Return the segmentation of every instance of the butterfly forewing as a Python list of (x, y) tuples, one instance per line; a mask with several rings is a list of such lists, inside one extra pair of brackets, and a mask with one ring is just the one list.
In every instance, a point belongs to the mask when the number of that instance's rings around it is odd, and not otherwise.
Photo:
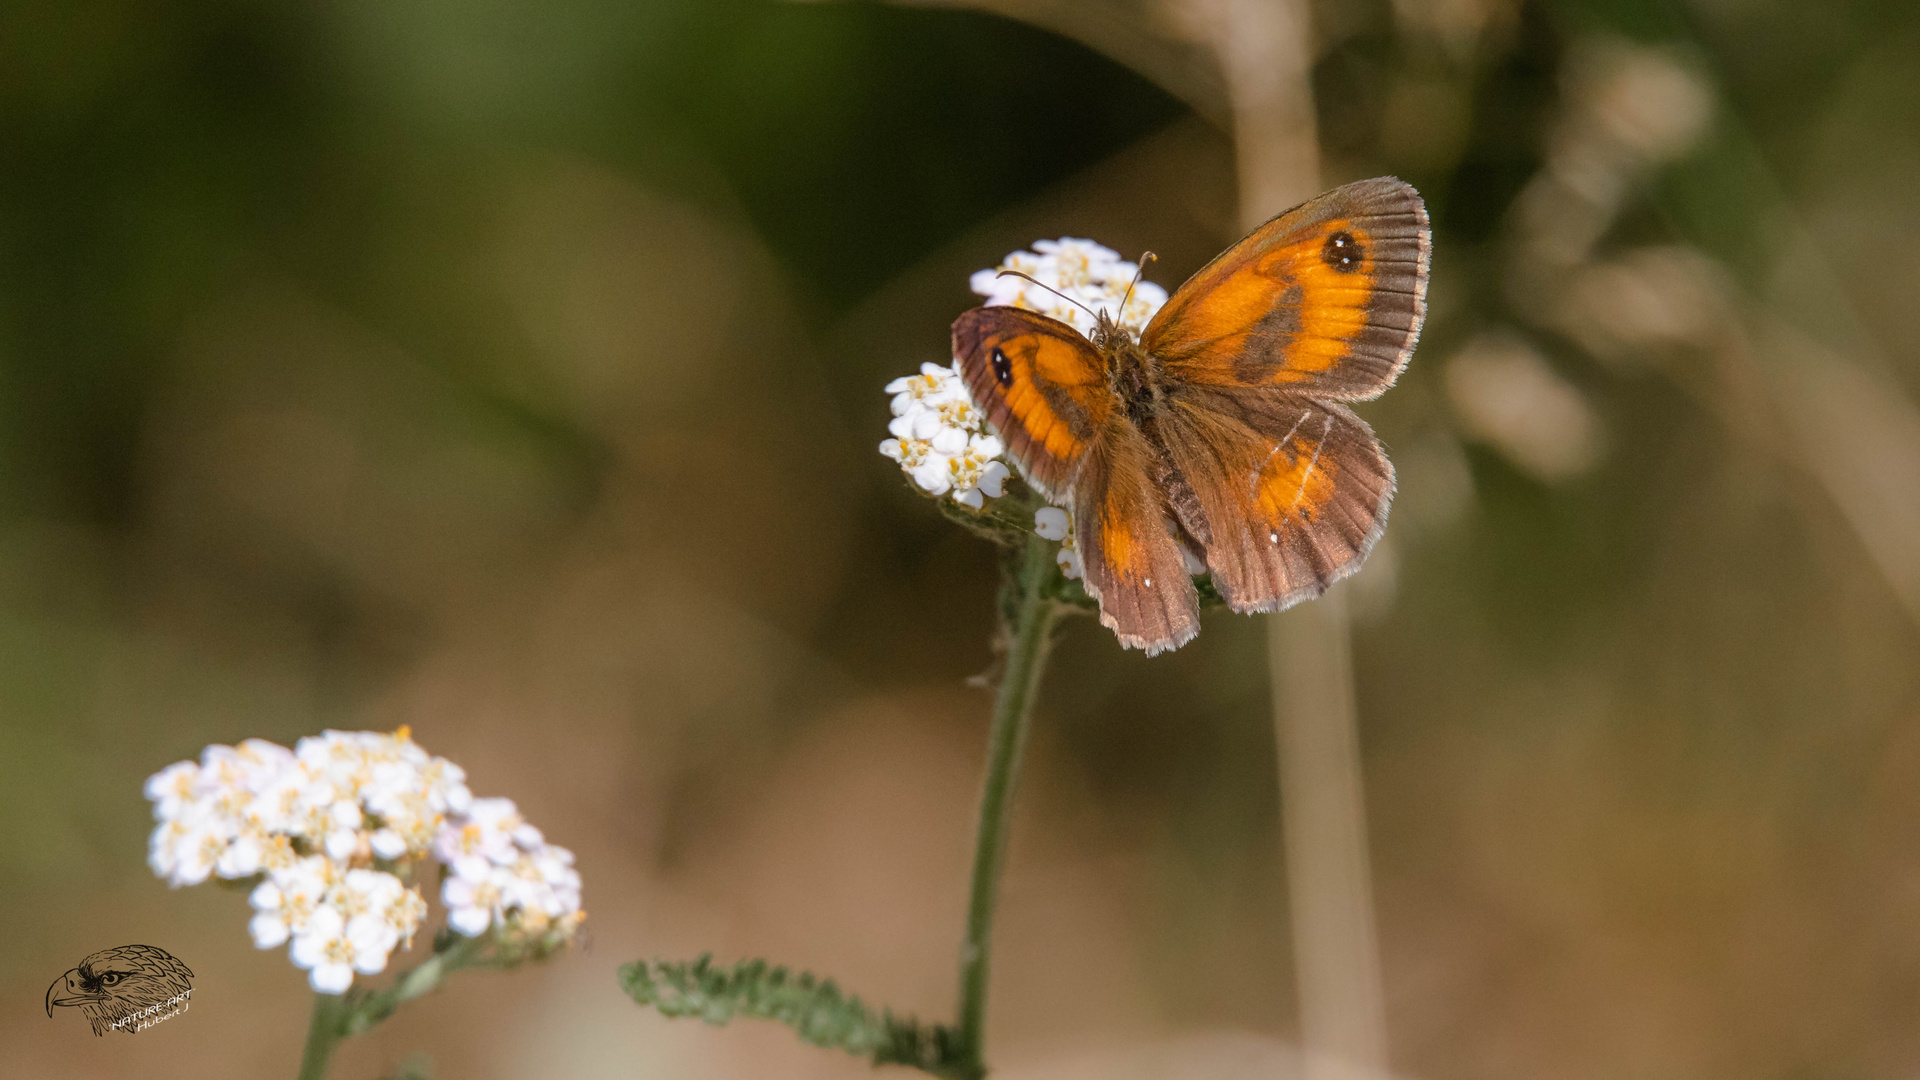
[(1286, 388), (1321, 399), (1353, 401), (1375, 397), (1392, 384), (1411, 356), (1425, 312), (1425, 295), (1431, 239), (1425, 206), (1413, 187), (1390, 177), (1348, 184), (1275, 217), (1238, 242), (1183, 284), (1144, 330), (1141, 343), (1176, 381), (1205, 385)]
[(1189, 532), (1203, 540), (1214, 585), (1235, 611), (1274, 611), (1319, 595), (1328, 585), (1356, 570), (1383, 530), (1394, 487), (1394, 471), (1369, 427), (1344, 406), (1266, 390), (1190, 388), (1178, 397), (1160, 419), (1157, 433), (1191, 497), (1173, 499)]
[(1010, 306), (972, 308), (953, 324), (952, 345), (972, 398), (1007, 444), (1007, 452), (1029, 482), (1054, 502), (1064, 502), (1088, 449), (1104, 430), (1115, 408), (1103, 357), (1077, 330), (1057, 320)]

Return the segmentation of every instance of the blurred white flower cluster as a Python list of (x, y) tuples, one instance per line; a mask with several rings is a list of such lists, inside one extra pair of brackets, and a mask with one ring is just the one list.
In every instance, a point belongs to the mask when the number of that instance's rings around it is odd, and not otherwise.
[(1143, 280), (1134, 285), (1140, 266), (1124, 259), (1115, 251), (1087, 239), (1036, 240), (1031, 251), (1013, 251), (998, 267), (973, 273), (969, 285), (974, 293), (987, 297), (986, 306), (1010, 305), (1037, 312), (1068, 324), (1083, 334), (1090, 334), (1095, 321), (1087, 311), (1040, 286), (1012, 275), (1000, 276), (1001, 271), (1017, 271), (1096, 312), (1100, 312), (1137, 334), (1167, 300), (1168, 294), (1159, 286)]
[[(982, 411), (971, 400), (957, 360), (949, 367), (923, 363), (920, 374), (892, 380), (884, 389), (892, 395), (890, 437), (878, 449), (897, 462), (920, 489), (933, 497), (951, 497), (956, 503), (978, 511), (987, 497), (1000, 498), (1011, 471), (1003, 459), (1004, 443), (987, 429)], [(1126, 296), (1140, 268), (1109, 249), (1087, 239), (1036, 240), (1033, 251), (1014, 251), (999, 267), (975, 272), (969, 281), (973, 291), (986, 297), (985, 306), (1013, 305), (1066, 322), (1084, 335), (1091, 332), (1095, 319), (1072, 301), (1109, 315), (1137, 333), (1168, 299), (1164, 289), (1143, 280)], [(1069, 297), (1071, 301), (1020, 278), (998, 276), (1001, 270), (1017, 270)], [(1062, 555), (1063, 569), (1072, 550), (1069, 539)], [(1073, 576), (1077, 576), (1077, 555), (1073, 555)]]
[(477, 937), (492, 927), (514, 939), (556, 944), (570, 938), (582, 919), (579, 877), (570, 850), (546, 843), (539, 830), (522, 819), (512, 801), (504, 798), (474, 799), (462, 819), (443, 824), (434, 842), (434, 852), (450, 871), (441, 896), (449, 910), (448, 925), (466, 937)]
[(427, 915), (427, 903), (413, 879), (413, 861), (435, 854), (448, 871), (443, 891), (451, 928), (471, 938), (493, 929), (504, 944), (556, 947), (570, 939), (581, 920), (580, 881), (571, 853), (546, 841), (505, 799), (474, 799), (459, 767), (416, 746), (405, 727), (392, 734), (332, 731), (300, 740), (293, 750), (264, 740), (206, 747), (200, 762), (181, 761), (151, 776), (144, 787), (158, 823), (150, 839), (149, 865), (174, 887), (221, 879), (261, 879), (251, 894), (251, 934), (258, 948), (273, 948), (291, 941), (290, 955), (316, 991), (338, 994), (349, 988), (355, 974), (382, 972), (394, 947), (410, 944)]

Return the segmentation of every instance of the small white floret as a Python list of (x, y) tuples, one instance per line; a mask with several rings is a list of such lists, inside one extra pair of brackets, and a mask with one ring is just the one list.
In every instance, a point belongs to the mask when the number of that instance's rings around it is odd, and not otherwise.
[(1070, 519), (1067, 511), (1061, 507), (1047, 506), (1037, 510), (1035, 514), (1035, 531), (1041, 538), (1055, 542), (1063, 540), (1069, 535)]

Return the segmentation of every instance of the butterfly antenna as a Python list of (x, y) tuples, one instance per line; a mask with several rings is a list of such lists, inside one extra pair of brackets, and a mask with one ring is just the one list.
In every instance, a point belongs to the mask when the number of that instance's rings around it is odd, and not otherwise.
[(1136, 275), (1129, 287), (1120, 305), (1120, 312), (1124, 315), (1128, 303), (1135, 288), (1142, 278), (1147, 264), (1157, 259), (1156, 254), (1150, 251), (1145, 251), (1140, 258)]
[(1099, 315), (1084, 304), (1020, 271), (1007, 269), (999, 270), (996, 276), (1014, 276), (1025, 280), (1050, 292), (1079, 307), (1097, 320)]

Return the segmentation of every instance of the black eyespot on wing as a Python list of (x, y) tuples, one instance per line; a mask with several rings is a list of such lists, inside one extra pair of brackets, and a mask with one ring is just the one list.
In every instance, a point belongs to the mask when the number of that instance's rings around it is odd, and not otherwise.
[(991, 356), (991, 364), (993, 372), (998, 382), (1004, 387), (1011, 387), (1013, 380), (1012, 366), (1010, 361), (999, 347), (994, 347)]
[(1323, 245), (1321, 256), (1323, 261), (1339, 273), (1352, 273), (1359, 269), (1365, 255), (1364, 248), (1352, 234), (1342, 230), (1329, 235)]

